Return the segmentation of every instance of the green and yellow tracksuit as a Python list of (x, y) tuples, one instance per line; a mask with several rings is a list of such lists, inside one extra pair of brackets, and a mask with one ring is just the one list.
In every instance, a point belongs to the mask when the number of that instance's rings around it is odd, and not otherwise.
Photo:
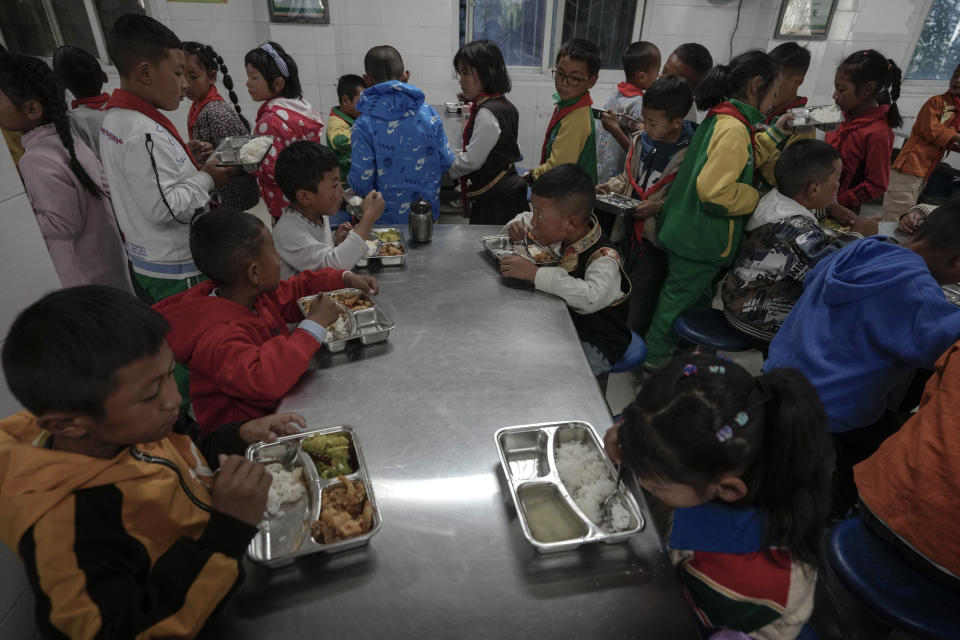
[(596, 129), (590, 105), (589, 92), (576, 97), (560, 101), (555, 94), (556, 105), (555, 114), (582, 101), (585, 103), (567, 113), (547, 131), (540, 165), (532, 170), (532, 176), (535, 180), (555, 166), (567, 163), (577, 164), (589, 174), (596, 184), (597, 180)]
[(349, 188), (348, 177), (351, 160), (351, 129), (355, 120), (334, 106), (330, 112), (327, 123), (326, 133), (327, 145), (337, 157), (341, 182), (345, 188)]

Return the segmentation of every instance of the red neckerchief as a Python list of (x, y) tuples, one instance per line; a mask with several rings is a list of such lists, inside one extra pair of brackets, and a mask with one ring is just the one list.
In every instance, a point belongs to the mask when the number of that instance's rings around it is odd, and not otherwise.
[(225, 101), (218, 92), (215, 85), (211, 84), (209, 89), (205, 96), (200, 101), (192, 102), (188, 115), (188, 135), (192, 140), (194, 127), (197, 119), (202, 110), (208, 103), (216, 101)]
[[(476, 116), (479, 111), (480, 106), (489, 100), (503, 96), (502, 92), (496, 94), (480, 94), (471, 104), (469, 116), (467, 121), (463, 129), (463, 142), (462, 149), (465, 151), (471, 137)], [(463, 217), (470, 218), (470, 204), (467, 196), (468, 190), (468, 181), (467, 176), (460, 177), (460, 194), (462, 207)]]
[(165, 128), (181, 145), (194, 165), (199, 169), (199, 165), (188, 147), (183, 141), (176, 128), (169, 119), (153, 106), (131, 92), (121, 89), (115, 89), (103, 109), (120, 108), (136, 111), (150, 118)]
[(766, 117), (765, 122), (768, 125), (772, 124), (772, 121), (781, 116), (791, 109), (802, 107), (806, 105), (809, 100), (805, 97), (800, 97), (798, 96), (796, 100), (788, 104), (775, 112), (770, 114)]
[(102, 110), (111, 96), (105, 92), (97, 96), (85, 98), (78, 98), (71, 101), (71, 108), (74, 109), (81, 105), (85, 105), (97, 110)]
[(541, 154), (541, 159), (540, 163), (542, 164), (546, 161), (547, 151), (547, 147), (553, 128), (567, 115), (573, 111), (584, 106), (589, 106), (593, 104), (588, 90), (573, 104), (560, 108), (558, 105), (555, 109), (547, 128)]
[(629, 82), (624, 81), (617, 84), (617, 88), (620, 94), (625, 97), (635, 97), (644, 95), (644, 91)]
[(708, 111), (704, 119), (705, 120), (713, 116), (722, 114), (732, 116), (741, 122), (746, 126), (750, 136), (750, 140), (753, 153), (753, 162), (756, 163), (755, 131), (748, 119), (731, 103), (726, 101), (718, 104)]
[[(630, 147), (626, 160), (627, 174), (629, 181), (638, 197), (642, 201), (647, 200), (650, 196), (669, 184), (678, 176), (676, 171), (667, 176), (662, 176), (660, 180), (650, 186), (645, 190), (637, 183), (632, 174), (631, 168), (633, 155), (637, 145), (635, 144)], [(638, 243), (642, 241), (642, 232), (644, 220), (634, 221), (634, 238)], [(641, 142), (638, 137), (637, 143)]]

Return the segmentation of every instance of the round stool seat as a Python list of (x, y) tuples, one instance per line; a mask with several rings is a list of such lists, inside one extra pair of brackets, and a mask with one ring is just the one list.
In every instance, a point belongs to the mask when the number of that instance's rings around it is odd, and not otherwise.
[(631, 342), (623, 356), (615, 363), (611, 369), (611, 373), (618, 373), (631, 371), (641, 366), (645, 361), (647, 349), (645, 342), (637, 333), (631, 331)]
[(736, 331), (728, 325), (721, 311), (713, 309), (693, 309), (685, 312), (676, 318), (673, 325), (677, 334), (684, 339), (699, 346), (720, 351), (734, 352), (747, 351), (753, 348), (754, 344), (752, 339)]
[(960, 638), (960, 594), (950, 591), (927, 578), (907, 563), (894, 548), (870, 530), (860, 518), (854, 517), (839, 523), (829, 532), (827, 547), (828, 561), (844, 588), (871, 613), (891, 627), (924, 638)]

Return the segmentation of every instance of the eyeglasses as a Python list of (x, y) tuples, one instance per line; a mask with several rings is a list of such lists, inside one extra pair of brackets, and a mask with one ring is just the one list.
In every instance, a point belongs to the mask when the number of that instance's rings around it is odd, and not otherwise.
[(552, 69), (551, 72), (553, 78), (561, 83), (572, 87), (576, 87), (585, 82), (588, 78), (583, 78), (566, 74), (557, 69)]

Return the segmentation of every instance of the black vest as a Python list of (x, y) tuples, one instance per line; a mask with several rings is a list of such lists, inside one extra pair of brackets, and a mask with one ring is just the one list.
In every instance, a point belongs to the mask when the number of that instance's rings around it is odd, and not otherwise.
[(623, 295), (609, 306), (589, 314), (582, 314), (568, 308), (580, 339), (597, 347), (611, 365), (619, 361), (629, 346), (632, 336), (627, 324), (628, 305), (627, 301), (631, 287), (629, 279), (624, 271), (614, 244), (603, 233), (596, 243), (579, 254), (576, 267), (569, 274), (574, 277), (584, 279), (591, 257), (604, 249), (614, 250), (620, 270), (620, 289)]
[[(495, 145), (491, 150), (484, 164), (479, 168), (467, 176), (470, 184), (469, 191), (475, 191), (481, 189), (494, 179), (499, 173), (521, 158), (517, 141), (519, 116), (516, 107), (504, 96), (486, 100), (478, 109), (488, 109), (497, 120), (501, 133)], [(473, 200), (479, 203), (496, 202), (519, 188), (526, 189), (526, 184), (512, 167), (506, 175), (489, 190)], [(465, 131), (465, 139), (469, 141), (472, 137), (474, 121), (471, 121)]]

